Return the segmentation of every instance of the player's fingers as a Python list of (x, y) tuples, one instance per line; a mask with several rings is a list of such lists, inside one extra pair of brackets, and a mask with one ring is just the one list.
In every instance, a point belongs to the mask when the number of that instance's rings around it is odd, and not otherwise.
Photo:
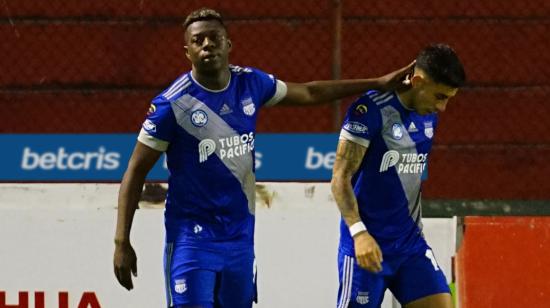
[(127, 269), (122, 268), (119, 268), (115, 269), (118, 282), (125, 288), (130, 291), (133, 287), (132, 279), (131, 278), (130, 271)]
[(134, 277), (137, 277), (137, 259), (134, 259), (133, 264), (132, 262), (131, 270)]

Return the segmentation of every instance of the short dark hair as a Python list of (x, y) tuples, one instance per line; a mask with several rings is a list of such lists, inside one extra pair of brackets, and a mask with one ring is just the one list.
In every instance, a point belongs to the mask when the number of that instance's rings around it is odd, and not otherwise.
[(416, 59), (416, 67), (426, 72), (434, 82), (446, 85), (454, 88), (458, 88), (464, 85), (466, 78), (463, 65), (454, 50), (449, 46), (445, 44), (431, 44), (423, 49), (418, 55)]
[(190, 13), (186, 18), (183, 25), (185, 30), (186, 29), (187, 29), (189, 25), (193, 23), (198, 21), (211, 20), (215, 20), (217, 21), (225, 28), (222, 17), (220, 13), (212, 9), (208, 8), (201, 8)]

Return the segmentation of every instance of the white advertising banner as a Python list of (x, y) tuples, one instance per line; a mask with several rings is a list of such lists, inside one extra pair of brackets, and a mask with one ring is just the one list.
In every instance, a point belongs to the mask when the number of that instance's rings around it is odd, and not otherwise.
[[(122, 308), (129, 307), (146, 308), (166, 306), (162, 262), (164, 244), (163, 209), (146, 204), (136, 213), (132, 234), (132, 241), (138, 257), (138, 277), (134, 278), (134, 289), (128, 292), (118, 284), (113, 273), (112, 258), (118, 184), (0, 184), (0, 307), (45, 308)], [(326, 308), (335, 307), (338, 282), (336, 257), (337, 253), (339, 215), (330, 193), (329, 184), (283, 183), (267, 183), (266, 187), (273, 199), (269, 208), (258, 200), (256, 240), (256, 253), (258, 265), (259, 308), (307, 307)], [(451, 219), (424, 219), (425, 234), (434, 250), (440, 265), (450, 279), (451, 260), (455, 247), (455, 222)], [(393, 307), (387, 300), (383, 307)]]

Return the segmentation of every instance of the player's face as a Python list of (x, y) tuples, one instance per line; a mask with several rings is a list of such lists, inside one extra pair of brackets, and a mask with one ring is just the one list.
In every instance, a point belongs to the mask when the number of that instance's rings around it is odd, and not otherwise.
[(428, 79), (423, 79), (423, 80), (413, 85), (416, 92), (414, 99), (414, 108), (418, 114), (425, 115), (431, 113), (445, 111), (448, 103), (451, 98), (455, 96), (458, 90), (457, 88), (453, 88), (442, 84), (435, 83)]
[(189, 25), (186, 31), (186, 43), (185, 48), (187, 58), (191, 61), (194, 68), (201, 72), (215, 72), (227, 68), (228, 64), (228, 56), (231, 49), (231, 42), (227, 37), (227, 33), (224, 27), (216, 20), (210, 20), (206, 21), (198, 21)]

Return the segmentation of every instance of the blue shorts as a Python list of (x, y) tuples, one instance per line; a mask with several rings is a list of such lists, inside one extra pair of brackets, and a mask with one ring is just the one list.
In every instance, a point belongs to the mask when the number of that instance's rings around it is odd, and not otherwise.
[(417, 254), (402, 256), (385, 256), (382, 264), (383, 270), (378, 273), (372, 273), (360, 267), (357, 263), (354, 256), (347, 255), (340, 250), (338, 256), (339, 275), (340, 281), (338, 295), (337, 308), (370, 307), (380, 307), (386, 290), (389, 289), (397, 300), (403, 305), (424, 297), (440, 293), (450, 293), (443, 271), (438, 266), (431, 249), (427, 248), (425, 252)]
[(227, 250), (200, 249), (196, 247), (177, 243), (167, 243), (164, 258), (165, 278), (168, 307), (187, 306), (192, 306), (230, 308), (235, 307), (250, 308), (257, 297), (255, 260), (253, 247)]

